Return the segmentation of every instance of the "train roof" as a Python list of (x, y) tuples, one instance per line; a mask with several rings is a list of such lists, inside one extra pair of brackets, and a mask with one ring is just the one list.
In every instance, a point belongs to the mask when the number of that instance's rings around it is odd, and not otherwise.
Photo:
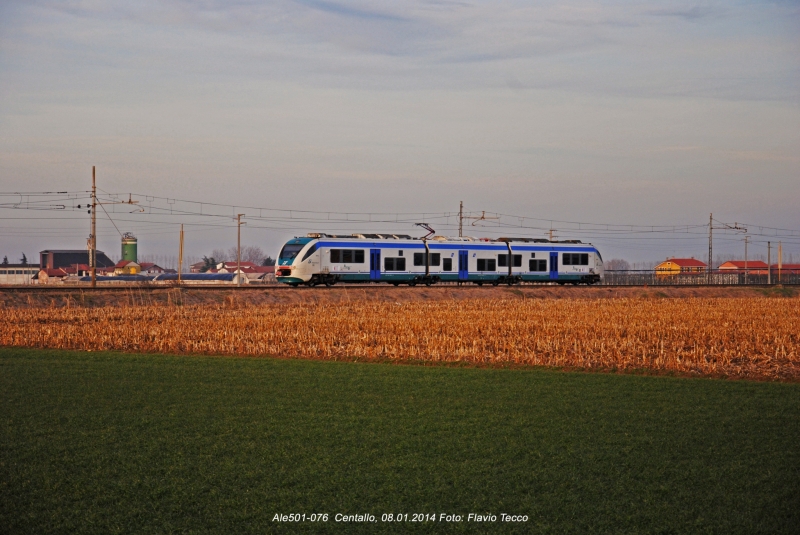
[[(551, 240), (540, 238), (508, 237), (492, 238), (463, 237), (434, 236), (426, 240), (430, 242), (462, 242), (491, 243), (510, 243), (508, 242), (521, 243), (554, 244), (582, 244), (583, 242), (579, 240)], [(373, 240), (421, 240), (424, 238), (415, 238), (409, 235), (380, 233), (360, 233), (345, 235), (339, 235), (323, 233), (312, 233), (307, 234), (306, 238), (317, 239), (343, 239), (352, 240), (356, 239)]]

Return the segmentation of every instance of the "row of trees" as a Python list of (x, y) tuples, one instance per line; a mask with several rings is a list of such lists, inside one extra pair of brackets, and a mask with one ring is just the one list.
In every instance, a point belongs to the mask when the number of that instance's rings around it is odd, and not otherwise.
[[(22, 256), (20, 260), (19, 259), (19, 264), (24, 265), (28, 265), (28, 261), (27, 257), (24, 252), (23, 254), (22, 252)], [(7, 256), (4, 256), (3, 259), (1, 266), (2, 265), (6, 266), (10, 264)]]
[[(263, 250), (257, 246), (243, 246), (241, 249), (241, 262), (251, 262), (257, 265), (267, 266), (271, 266), (275, 265), (276, 260), (265, 254)], [(219, 249), (214, 249), (210, 256), (203, 256), (204, 266), (202, 270), (204, 272), (222, 262), (229, 262), (237, 260), (237, 247), (232, 247), (227, 250)]]

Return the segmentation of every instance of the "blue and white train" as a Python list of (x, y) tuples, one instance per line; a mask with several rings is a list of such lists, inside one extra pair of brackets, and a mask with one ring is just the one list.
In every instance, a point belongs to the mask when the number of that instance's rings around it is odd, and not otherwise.
[(523, 282), (593, 284), (603, 279), (603, 262), (599, 251), (593, 246), (576, 240), (564, 241), (551, 241), (543, 239), (515, 238), (484, 239), (435, 236), (429, 239), (400, 235), (375, 234), (333, 235), (310, 232), (306, 237), (297, 237), (288, 241), (279, 252), (275, 273), (277, 281), (296, 287), (302, 284), (312, 286), (323, 284), (330, 286), (338, 282), (380, 282), (413, 286), (420, 284), (430, 285), (439, 282), (457, 282), (483, 284), (515, 284)]

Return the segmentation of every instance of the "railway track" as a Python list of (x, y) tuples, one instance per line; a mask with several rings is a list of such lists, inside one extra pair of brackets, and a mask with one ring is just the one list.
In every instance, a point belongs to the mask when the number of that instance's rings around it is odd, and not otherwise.
[[(406, 285), (396, 286), (389, 284), (339, 284), (333, 286), (293, 287), (282, 285), (257, 286), (253, 285), (242, 286), (202, 285), (140, 285), (136, 284), (92, 287), (79, 285), (59, 286), (29, 285), (21, 286), (0, 286), (0, 292), (21, 293), (86, 292), (124, 292), (133, 290), (156, 292), (176, 289), (208, 292), (219, 291), (254, 292), (265, 291), (296, 292), (333, 292), (351, 289), (379, 291), (399, 291), (412, 289)], [(566, 284), (565, 285), (536, 283), (530, 284), (523, 283), (510, 286), (504, 285), (495, 286), (488, 284), (481, 286), (474, 284), (457, 285), (453, 284), (425, 286), (417, 286), (417, 290), (487, 289), (505, 288), (509, 289), (532, 288), (579, 288), (590, 289), (637, 288), (660, 289), (687, 288), (744, 288), (765, 289), (779, 287), (800, 287), (800, 284), (704, 284), (656, 285), (640, 284), (594, 285), (590, 286)]]

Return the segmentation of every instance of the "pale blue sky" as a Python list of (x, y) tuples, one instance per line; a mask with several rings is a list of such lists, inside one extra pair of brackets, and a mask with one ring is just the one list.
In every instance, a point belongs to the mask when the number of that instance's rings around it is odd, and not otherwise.
[[(90, 1), (0, 3), (0, 191), (86, 190), (90, 185), (91, 165), (98, 166), (99, 185), (108, 192), (126, 192), (237, 205), (344, 212), (455, 212), (461, 199), (469, 209), (569, 221), (640, 225), (703, 224), (711, 211), (721, 220), (800, 230), (800, 3), (796, 2), (269, 2), (110, 2)], [(84, 247), (87, 230), (85, 211), (46, 212), (0, 209), (0, 217), (35, 217), (37, 220), (0, 219), (0, 254), (34, 256), (40, 249)], [(611, 256), (640, 261), (674, 255), (706, 255), (707, 245), (701, 235), (662, 240), (615, 238), (587, 235)], [(145, 213), (117, 225), (140, 236), (141, 251), (166, 255), (174, 250), (175, 228)], [(197, 256), (233, 244), (234, 229), (188, 227), (188, 250)], [(290, 222), (277, 231), (251, 221), (243, 240), (272, 250), (285, 238), (310, 229)], [(101, 218), (100, 249), (118, 252), (118, 233)], [(537, 229), (499, 231), (471, 227), (471, 235), (542, 235)], [(800, 260), (800, 233), (783, 241)], [(744, 248), (721, 239), (718, 250)], [(395, 230), (414, 233), (408, 223)], [(451, 225), (439, 233), (456, 234)]]

